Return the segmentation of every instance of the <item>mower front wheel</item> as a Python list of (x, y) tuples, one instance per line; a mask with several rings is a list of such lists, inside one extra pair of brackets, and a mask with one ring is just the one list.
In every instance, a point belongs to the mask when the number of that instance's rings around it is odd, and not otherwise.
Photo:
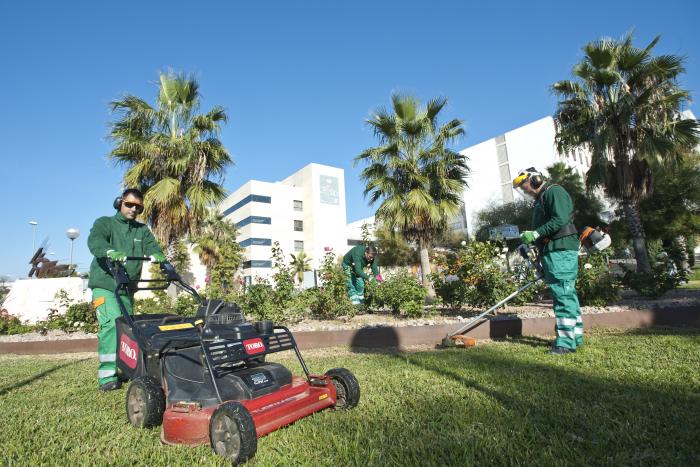
[(134, 427), (151, 428), (161, 425), (165, 408), (165, 399), (163, 391), (160, 385), (154, 378), (146, 376), (141, 376), (133, 380), (129, 387), (126, 398), (126, 407), (128, 420)]
[(353, 408), (359, 403), (360, 395), (360, 388), (359, 383), (353, 374), (348, 370), (344, 368), (335, 368), (326, 372), (326, 376), (330, 377), (336, 391), (336, 408), (347, 409)]
[(209, 430), (211, 446), (215, 453), (228, 459), (235, 465), (246, 462), (255, 455), (257, 448), (257, 437), (255, 425), (252, 417), (248, 410), (241, 404), (237, 402), (227, 402), (218, 407), (211, 416)]

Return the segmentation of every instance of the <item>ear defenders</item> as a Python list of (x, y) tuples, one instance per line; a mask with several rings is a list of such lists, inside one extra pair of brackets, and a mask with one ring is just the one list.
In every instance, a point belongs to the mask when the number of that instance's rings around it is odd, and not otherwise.
[(544, 176), (533, 167), (531, 167), (520, 172), (519, 174), (513, 181), (513, 187), (516, 188), (520, 187), (526, 180), (530, 180), (530, 186), (535, 189), (539, 188), (544, 182)]

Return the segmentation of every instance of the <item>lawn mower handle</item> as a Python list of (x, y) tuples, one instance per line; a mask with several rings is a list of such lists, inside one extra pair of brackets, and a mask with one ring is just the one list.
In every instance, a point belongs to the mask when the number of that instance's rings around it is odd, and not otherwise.
[[(132, 292), (143, 290), (164, 290), (173, 283), (184, 290), (193, 295), (198, 302), (202, 304), (202, 299), (193, 287), (183, 282), (181, 278), (170, 262), (165, 262), (159, 263), (162, 271), (166, 274), (165, 279), (141, 279), (134, 281), (130, 279), (123, 263), (114, 261), (110, 258), (105, 258), (107, 267), (115, 280), (116, 284), (114, 294), (122, 315), (134, 333), (139, 345), (142, 345), (138, 331), (134, 324), (133, 318), (124, 305), (122, 298), (122, 294), (128, 295)], [(133, 256), (127, 256), (125, 261), (151, 261), (151, 257)], [(157, 287), (138, 287), (139, 282), (155, 282), (165, 284)], [(130, 284), (137, 284), (136, 288), (130, 288)]]

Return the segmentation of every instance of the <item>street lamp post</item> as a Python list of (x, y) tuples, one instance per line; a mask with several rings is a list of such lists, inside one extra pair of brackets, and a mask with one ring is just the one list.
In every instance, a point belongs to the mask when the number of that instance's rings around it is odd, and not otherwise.
[(69, 265), (72, 269), (73, 265), (73, 244), (75, 239), (79, 237), (80, 233), (79, 229), (73, 228), (69, 228), (66, 232), (67, 237), (71, 240), (70, 258), (70, 262)]
[(38, 222), (34, 220), (30, 220), (28, 223), (31, 225), (32, 225), (33, 235), (33, 247), (32, 253), (33, 255), (36, 250), (35, 242), (36, 236), (36, 227), (38, 224)]

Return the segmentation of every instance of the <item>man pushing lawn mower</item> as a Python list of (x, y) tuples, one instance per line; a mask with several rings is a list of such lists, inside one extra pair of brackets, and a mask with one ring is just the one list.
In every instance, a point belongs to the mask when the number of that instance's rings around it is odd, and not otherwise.
[[(150, 257), (152, 262), (164, 262), (165, 258), (159, 245), (146, 225), (136, 221), (137, 216), (143, 211), (143, 195), (138, 189), (127, 189), (114, 201), (113, 206), (117, 213), (113, 216), (106, 216), (98, 218), (93, 225), (88, 238), (88, 246), (94, 258), (91, 264), (88, 287), (92, 289), (93, 305), (96, 311), (99, 325), (98, 338), (98, 349), (99, 359), (98, 380), (101, 390), (106, 391), (118, 389), (122, 386), (116, 374), (117, 333), (115, 327), (115, 319), (122, 315), (114, 294), (116, 283), (107, 265), (107, 259), (123, 263), (130, 277), (137, 279), (141, 277), (142, 261), (127, 261), (127, 256)], [(133, 291), (129, 291), (121, 298), (131, 313)]]
[(559, 185), (546, 182), (541, 174), (533, 167), (520, 172), (513, 182), (513, 187), (534, 198), (534, 207), (532, 221), (532, 230), (525, 231), (519, 236), (524, 244), (535, 244), (539, 250), (544, 279), (551, 291), (555, 316), (555, 325), (556, 339), (549, 353), (559, 355), (575, 352), (577, 347), (583, 346), (583, 325), (579, 303), (575, 288), (578, 269), (578, 254), (580, 246), (576, 228), (573, 222), (573, 206), (571, 198), (564, 188)]

